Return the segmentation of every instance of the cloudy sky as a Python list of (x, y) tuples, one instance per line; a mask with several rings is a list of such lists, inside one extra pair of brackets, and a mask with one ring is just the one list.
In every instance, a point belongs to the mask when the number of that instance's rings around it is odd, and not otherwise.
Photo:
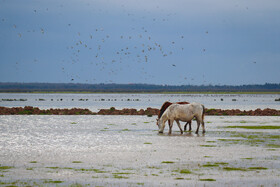
[(140, 83), (182, 85), (190, 84), (194, 85), (223, 84), (231, 85), (276, 83), (280, 83), (280, 0), (142, 0), (23, 0), (0, 0), (0, 82), (30, 82), (73, 83)]

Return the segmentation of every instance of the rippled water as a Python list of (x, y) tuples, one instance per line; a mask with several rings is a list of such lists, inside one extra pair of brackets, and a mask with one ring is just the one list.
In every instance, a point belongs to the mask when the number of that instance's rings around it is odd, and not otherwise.
[[(76, 184), (94, 186), (233, 186), (280, 186), (280, 164), (279, 129), (260, 129), (224, 128), (228, 126), (258, 126), (262, 125), (279, 126), (280, 116), (206, 116), (206, 132), (203, 136), (200, 129), (198, 136), (192, 132), (185, 132), (181, 135), (177, 126), (174, 124), (172, 136), (167, 134), (168, 128), (166, 127), (164, 134), (159, 135), (155, 123), (157, 117), (137, 116), (102, 116), (98, 115), (88, 116), (57, 116), (23, 115), (9, 116), (2, 115), (0, 119), (0, 174), (1, 185), (38, 186), (54, 186), (59, 185), (68, 186)], [(236, 168), (236, 171), (230, 171), (225, 168)], [(192, 129), (196, 129), (195, 121)], [(53, 183), (55, 181), (60, 184)]]
[(174, 102), (183, 101), (196, 102), (204, 104), (208, 108), (235, 109), (248, 110), (260, 108), (262, 109), (267, 108), (280, 109), (280, 102), (274, 100), (280, 98), (280, 94), (43, 94), (9, 93), (0, 93), (0, 106), (12, 107), (25, 106), (31, 106), (38, 107), (42, 109), (55, 108), (87, 108), (96, 113), (100, 109), (114, 107), (118, 109), (127, 108), (146, 109), (147, 107), (158, 108), (166, 101)]

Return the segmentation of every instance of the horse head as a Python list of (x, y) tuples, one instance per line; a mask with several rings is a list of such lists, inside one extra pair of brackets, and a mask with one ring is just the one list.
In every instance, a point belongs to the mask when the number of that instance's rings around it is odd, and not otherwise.
[(157, 122), (156, 125), (158, 126), (159, 130), (158, 132), (161, 133), (163, 133), (163, 129), (164, 130), (161, 118), (157, 118)]

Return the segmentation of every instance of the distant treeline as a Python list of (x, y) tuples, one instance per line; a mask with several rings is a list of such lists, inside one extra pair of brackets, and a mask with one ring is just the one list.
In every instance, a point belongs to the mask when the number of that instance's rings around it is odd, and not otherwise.
[(222, 85), (182, 85), (178, 86), (170, 85), (164, 85), (142, 84), (94, 84), (56, 83), (0, 83), (0, 92), (280, 92), (280, 84), (274, 84), (268, 83), (261, 85), (242, 85), (238, 86)]

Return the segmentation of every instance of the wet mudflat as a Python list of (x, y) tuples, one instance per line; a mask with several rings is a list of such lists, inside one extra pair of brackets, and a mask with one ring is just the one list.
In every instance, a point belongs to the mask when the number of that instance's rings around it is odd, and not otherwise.
[(165, 133), (161, 135), (157, 133), (156, 117), (137, 116), (39, 116), (27, 115), (29, 116), (0, 116), (0, 186), (19, 185), (78, 186), (82, 185), (101, 186), (155, 186), (159, 185), (168, 186), (184, 186), (188, 185), (197, 186), (280, 186), (280, 117), (266, 116), (206, 116), (206, 135), (202, 134), (201, 129), (198, 135), (194, 134), (197, 122), (193, 121), (193, 131), (180, 134), (178, 127), (174, 123), (172, 135), (167, 135), (168, 127), (165, 128)]

